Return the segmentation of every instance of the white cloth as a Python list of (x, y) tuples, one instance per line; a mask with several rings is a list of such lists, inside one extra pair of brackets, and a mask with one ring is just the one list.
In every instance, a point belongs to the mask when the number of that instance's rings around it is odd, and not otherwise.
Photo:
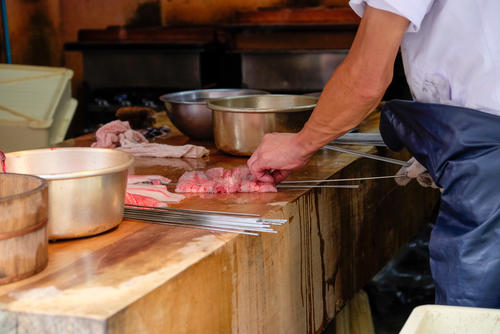
[(392, 12), (408, 19), (410, 24), (403, 38), (401, 49), (406, 75), (414, 100), (421, 102), (447, 104), (475, 109), (494, 114), (500, 115), (500, 18), (500, 0), (351, 0), (350, 5), (357, 14), (362, 16), (366, 5), (375, 8)]
[(189, 144), (178, 146), (156, 143), (129, 143), (129, 144), (116, 148), (116, 149), (133, 154), (134, 156), (145, 157), (170, 158), (200, 158), (209, 154), (209, 150), (202, 146), (198, 146)]

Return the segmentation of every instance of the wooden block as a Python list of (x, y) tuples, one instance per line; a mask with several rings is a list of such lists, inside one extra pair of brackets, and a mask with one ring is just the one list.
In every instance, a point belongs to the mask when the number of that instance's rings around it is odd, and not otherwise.
[[(340, 328), (363, 330), (367, 328), (368, 314), (361, 298), (360, 306), (346, 306), (356, 293), (368, 282), (425, 223), (440, 193), (416, 186), (400, 187), (391, 180), (365, 181), (359, 190), (345, 189), (323, 189), (281, 190), (277, 193), (253, 194), (189, 194), (177, 207), (256, 213), (272, 218), (287, 218), (289, 222), (277, 228), (278, 233), (254, 237), (129, 221), (125, 221), (112, 231), (90, 238), (52, 243), (49, 248), (49, 263), (46, 270), (26, 280), (0, 287), (0, 332), (16, 328), (19, 332), (70, 333), (276, 333), (320, 333), (344, 307), (345, 318), (364, 319), (358, 327), (356, 321), (340, 320)], [(306, 167), (292, 175), (293, 179), (310, 179), (394, 174), (398, 166), (329, 151), (319, 151)], [(194, 168), (175, 159), (154, 158), (135, 165), (136, 173), (165, 175), (175, 181), (185, 170)], [(231, 168), (243, 165), (247, 159), (226, 156), (211, 149), (211, 156), (197, 161), (197, 168), (204, 169), (216, 166)], [(376, 115), (360, 128), (370, 131), (376, 130)], [(93, 140), (91, 136), (73, 140), (73, 144), (87, 145)], [(374, 147), (357, 147), (360, 151), (374, 153)], [(379, 151), (384, 155), (400, 158), (408, 156)], [(183, 141), (179, 136), (164, 141)]]

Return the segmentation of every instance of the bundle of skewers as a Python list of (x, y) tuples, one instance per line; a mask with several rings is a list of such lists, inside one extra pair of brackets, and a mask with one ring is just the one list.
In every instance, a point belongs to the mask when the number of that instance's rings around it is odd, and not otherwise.
[(282, 225), (288, 221), (284, 219), (277, 219), (263, 218), (257, 214), (226, 212), (199, 210), (160, 207), (148, 207), (132, 205), (125, 205), (124, 216), (125, 218), (151, 222), (158, 224), (189, 227), (193, 228), (204, 229), (219, 232), (227, 232), (257, 236), (260, 233), (277, 233), (273, 227)]

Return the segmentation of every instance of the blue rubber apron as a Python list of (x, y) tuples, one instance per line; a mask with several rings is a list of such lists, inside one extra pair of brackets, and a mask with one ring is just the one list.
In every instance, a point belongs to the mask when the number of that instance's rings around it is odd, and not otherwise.
[(397, 151), (406, 148), (429, 172), (436, 184), (443, 189), (439, 213), (430, 240), (430, 263), (433, 277), (436, 284), (436, 304), (500, 308), (500, 117), (468, 108), (444, 105), (395, 100), (385, 104), (381, 113), (380, 130), (383, 138), (390, 149)]

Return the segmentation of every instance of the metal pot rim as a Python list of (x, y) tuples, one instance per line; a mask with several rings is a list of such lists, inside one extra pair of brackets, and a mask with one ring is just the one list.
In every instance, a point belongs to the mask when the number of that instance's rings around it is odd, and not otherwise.
[[(201, 93), (208, 93), (215, 92), (213, 93), (222, 92), (232, 92), (239, 91), (251, 93), (252, 92), (263, 94), (268, 93), (261, 90), (242, 88), (215, 88), (213, 89), (203, 89), (183, 91), (175, 92), (162, 95), (159, 98), (162, 102), (169, 103), (187, 104), (206, 105), (208, 101), (213, 100), (210, 98), (205, 99), (202, 101), (191, 101), (179, 100), (178, 98), (185, 95)], [(221, 99), (219, 97), (212, 99)]]
[(218, 103), (236, 99), (242, 99), (255, 96), (265, 96), (270, 98), (275, 97), (286, 97), (297, 96), (309, 98), (309, 97), (317, 102), (319, 99), (311, 96), (300, 95), (280, 94), (265, 94), (261, 95), (244, 95), (229, 97), (220, 98), (208, 100), (208, 107), (214, 111), (228, 112), (235, 113), (269, 113), (292, 112), (299, 112), (306, 111), (314, 109), (317, 103), (310, 104), (304, 105), (293, 106), (286, 108), (244, 108), (228, 107), (217, 104)]
[(134, 163), (134, 157), (129, 153), (117, 150), (104, 148), (78, 147), (64, 147), (62, 148), (52, 148), (29, 150), (6, 153), (6, 157), (13, 156), (17, 156), (28, 155), (34, 152), (46, 152), (48, 153), (56, 151), (80, 151), (89, 152), (94, 151), (107, 152), (111, 154), (120, 154), (127, 157), (126, 161), (116, 166), (105, 168), (64, 173), (50, 174), (35, 174), (40, 178), (47, 180), (59, 180), (80, 178), (110, 174), (128, 169)]
[(2, 197), (0, 197), (0, 203), (3, 202), (7, 202), (14, 199), (27, 197), (39, 191), (48, 186), (48, 184), (47, 180), (35, 175), (22, 174), (16, 173), (2, 173), (0, 176), (4, 176), (13, 175), (26, 177), (30, 178), (34, 178), (40, 181), (41, 183), (33, 189), (16, 194), (8, 196)]

